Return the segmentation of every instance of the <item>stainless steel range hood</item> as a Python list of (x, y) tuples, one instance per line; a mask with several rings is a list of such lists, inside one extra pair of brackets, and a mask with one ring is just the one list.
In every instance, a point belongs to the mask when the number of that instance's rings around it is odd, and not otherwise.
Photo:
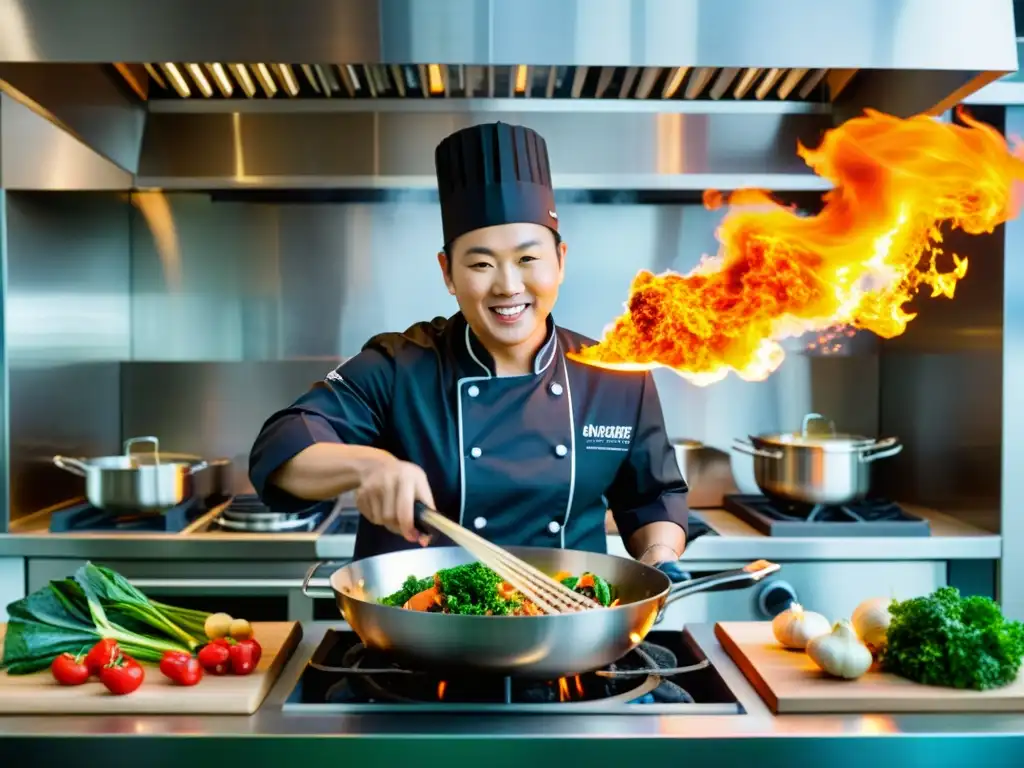
[(137, 186), (173, 188), (303, 187), (400, 189), (433, 187), (433, 147), (446, 133), (465, 124), (497, 119), (533, 125), (548, 138), (557, 185), (582, 189), (696, 189), (753, 185), (795, 189), (822, 188), (795, 157), (796, 140), (815, 141), (823, 129), (870, 106), (893, 114), (940, 113), (1017, 66), (1012, 0), (858, 0), (839, 4), (808, 0), (365, 0), (225, 0), (212, 4), (195, 0), (92, 0), (84, 5), (55, 0), (0, 0), (0, 77), (7, 92), (69, 130), (135, 176)]

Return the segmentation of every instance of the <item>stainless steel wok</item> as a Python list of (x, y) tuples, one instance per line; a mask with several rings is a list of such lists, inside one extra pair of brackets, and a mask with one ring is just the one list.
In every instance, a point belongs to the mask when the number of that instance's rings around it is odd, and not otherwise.
[(425, 578), (444, 568), (474, 562), (473, 556), (459, 547), (430, 547), (375, 556), (351, 563), (331, 573), (331, 591), (309, 589), (309, 580), (324, 563), (315, 564), (306, 575), (302, 591), (309, 597), (334, 597), (342, 614), (366, 646), (399, 657), (409, 664), (436, 670), (472, 670), (487, 674), (551, 679), (587, 672), (610, 665), (641, 643), (667, 605), (683, 597), (704, 591), (748, 588), (779, 569), (779, 565), (760, 560), (741, 569), (723, 572), (675, 584), (661, 571), (631, 559), (583, 551), (527, 547), (507, 547), (507, 551), (549, 574), (565, 571), (575, 574), (593, 572), (616, 587), (621, 604), (613, 608), (545, 616), (470, 616), (420, 612), (377, 604), (378, 599), (399, 590), (409, 575)]

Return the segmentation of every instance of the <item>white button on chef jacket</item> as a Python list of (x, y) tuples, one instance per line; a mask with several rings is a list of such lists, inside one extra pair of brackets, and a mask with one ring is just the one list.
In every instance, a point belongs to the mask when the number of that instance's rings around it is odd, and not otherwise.
[(550, 533), (555, 534), (559, 533), (561, 529), (561, 525), (556, 521), (551, 521), (547, 526)]

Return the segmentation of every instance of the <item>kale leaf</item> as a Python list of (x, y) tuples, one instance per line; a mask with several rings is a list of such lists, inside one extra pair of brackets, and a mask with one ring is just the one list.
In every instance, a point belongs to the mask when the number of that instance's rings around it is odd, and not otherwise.
[(1016, 679), (1024, 656), (1024, 624), (1004, 618), (998, 605), (991, 599), (978, 596), (962, 597), (955, 587), (942, 587), (929, 596), (894, 602), (890, 605), (891, 622), (887, 634), (887, 644), (882, 657), (883, 666), (888, 671), (919, 683), (963, 689), (983, 690), (1005, 686)]
[(440, 570), (437, 575), (441, 592), (444, 596), (446, 609), (452, 614), (471, 615), (506, 615), (520, 606), (516, 601), (506, 600), (499, 592), (498, 588), (503, 579), (491, 569), (479, 562)]

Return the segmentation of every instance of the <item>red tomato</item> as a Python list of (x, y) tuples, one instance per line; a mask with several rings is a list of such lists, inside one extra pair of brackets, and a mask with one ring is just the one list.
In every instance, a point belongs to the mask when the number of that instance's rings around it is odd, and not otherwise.
[(237, 675), (248, 675), (255, 669), (256, 663), (254, 660), (256, 651), (255, 647), (249, 640), (244, 640), (231, 645), (229, 650), (232, 672)]
[(63, 685), (80, 685), (86, 682), (91, 674), (85, 662), (85, 654), (80, 654), (76, 656), (69, 653), (62, 653), (54, 659), (51, 665), (51, 671), (56, 681)]
[(100, 680), (111, 694), (118, 695), (123, 695), (131, 693), (138, 689), (144, 680), (145, 674), (143, 667), (129, 657), (119, 656), (118, 658), (103, 667), (100, 672)]
[(206, 671), (216, 675), (223, 675), (227, 673), (231, 655), (228, 646), (215, 643), (209, 643), (201, 648), (198, 654), (198, 660), (201, 665)]
[(112, 639), (105, 638), (96, 643), (89, 652), (85, 659), (85, 663), (90, 673), (98, 676), (102, 668), (120, 656), (120, 649), (116, 641)]
[(262, 655), (262, 648), (258, 641), (253, 637), (240, 642), (248, 643), (252, 645), (253, 649), (253, 663), (258, 666), (260, 660)]
[(197, 684), (203, 676), (203, 670), (198, 660), (183, 652), (173, 651), (167, 651), (160, 662), (160, 670), (168, 678), (179, 685), (190, 686)]

